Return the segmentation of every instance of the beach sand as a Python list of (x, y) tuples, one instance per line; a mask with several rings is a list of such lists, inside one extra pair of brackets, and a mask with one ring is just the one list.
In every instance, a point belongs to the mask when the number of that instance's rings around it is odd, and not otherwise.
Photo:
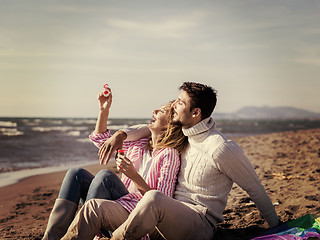
[[(320, 215), (320, 129), (311, 129), (268, 134), (237, 138), (233, 138), (244, 150), (254, 166), (266, 190), (275, 206), (276, 210), (282, 221), (292, 220), (307, 214)], [(17, 183), (0, 189), (0, 239), (40, 239), (44, 232), (51, 209), (58, 194), (59, 188), (66, 171), (35, 176), (24, 179)], [(228, 203), (224, 213), (225, 222), (219, 224), (216, 239), (248, 239), (264, 232), (268, 226), (258, 210), (244, 191), (235, 184), (229, 196)], [(98, 165), (84, 167), (95, 174), (101, 169), (107, 167)], [(110, 162), (107, 168), (116, 171), (114, 162)]]

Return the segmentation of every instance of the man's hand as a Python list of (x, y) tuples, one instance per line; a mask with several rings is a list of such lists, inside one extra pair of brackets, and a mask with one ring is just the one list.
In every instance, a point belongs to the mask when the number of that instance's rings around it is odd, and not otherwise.
[(106, 166), (109, 161), (112, 155), (116, 150), (121, 149), (123, 145), (123, 141), (125, 140), (127, 136), (125, 132), (121, 131), (118, 131), (110, 137), (101, 147), (98, 154), (99, 156), (99, 160), (101, 165), (105, 164)]

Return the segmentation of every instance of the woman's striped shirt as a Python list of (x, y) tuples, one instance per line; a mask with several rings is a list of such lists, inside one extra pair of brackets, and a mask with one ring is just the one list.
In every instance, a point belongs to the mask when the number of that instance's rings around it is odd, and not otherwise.
[[(130, 159), (137, 170), (151, 188), (162, 192), (168, 196), (172, 197), (174, 192), (180, 165), (180, 160), (178, 151), (173, 148), (154, 149), (152, 153), (146, 147), (150, 138), (144, 138), (137, 141), (124, 141), (123, 145), (123, 149), (127, 158)], [(123, 196), (115, 201), (121, 204), (124, 208), (130, 212), (134, 209), (139, 201), (142, 197), (142, 195), (135, 186), (133, 182), (126, 176), (122, 174), (121, 180), (127, 188), (129, 192), (129, 194)], [(110, 131), (108, 129), (107, 132), (99, 134), (92, 133), (89, 137), (95, 145), (99, 148), (103, 145), (104, 142), (111, 137)], [(145, 164), (149, 162), (149, 165)], [(145, 173), (143, 177), (143, 173)]]

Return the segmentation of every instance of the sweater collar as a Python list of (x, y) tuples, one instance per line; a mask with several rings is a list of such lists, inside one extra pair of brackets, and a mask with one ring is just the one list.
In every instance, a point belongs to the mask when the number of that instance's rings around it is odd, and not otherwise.
[(196, 141), (203, 141), (210, 133), (210, 131), (208, 131), (212, 128), (215, 128), (215, 124), (214, 120), (210, 117), (207, 118), (202, 120), (202, 121), (195, 125), (191, 127), (186, 129), (182, 128), (184, 135), (195, 140)]

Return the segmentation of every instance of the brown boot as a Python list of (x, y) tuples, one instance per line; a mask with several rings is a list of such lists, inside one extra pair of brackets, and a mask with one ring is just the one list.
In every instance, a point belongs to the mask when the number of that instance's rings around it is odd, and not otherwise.
[(77, 206), (76, 204), (71, 201), (64, 199), (56, 199), (55, 203), (50, 215), (45, 233), (42, 239), (43, 240), (60, 240), (65, 234), (69, 226), (73, 220), (78, 207)]

